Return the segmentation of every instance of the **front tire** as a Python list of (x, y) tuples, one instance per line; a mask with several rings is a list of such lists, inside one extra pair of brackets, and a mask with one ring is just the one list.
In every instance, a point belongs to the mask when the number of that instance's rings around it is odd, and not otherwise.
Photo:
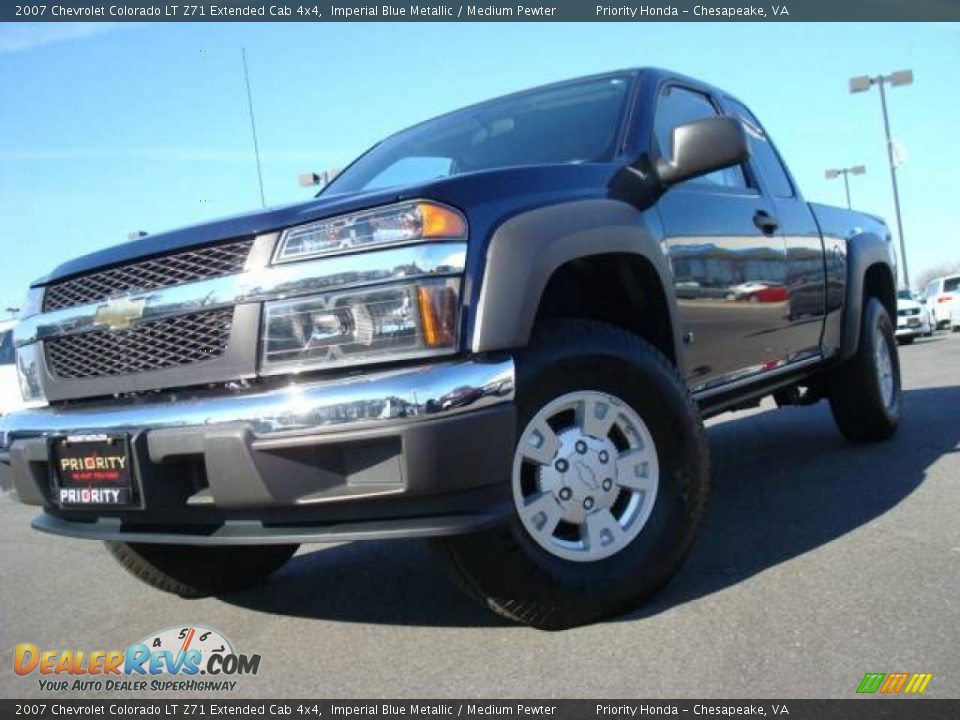
[(866, 303), (862, 317), (858, 351), (834, 372), (831, 382), (829, 400), (833, 416), (842, 434), (851, 442), (873, 442), (890, 438), (896, 430), (901, 416), (902, 395), (899, 358), (893, 326), (889, 315), (878, 299), (870, 297)]
[(518, 358), (518, 440), (510, 483), (515, 509), (507, 523), (480, 533), (435, 541), (458, 587), (500, 615), (543, 629), (561, 629), (583, 624), (633, 608), (657, 592), (677, 570), (690, 545), (704, 507), (709, 480), (708, 448), (699, 412), (675, 367), (648, 342), (614, 327), (586, 321), (558, 321), (542, 329), (530, 349)]
[(297, 551), (298, 545), (235, 546), (200, 547), (192, 546), (108, 541), (105, 545), (113, 557), (129, 572), (143, 582), (157, 589), (187, 598), (199, 598), (247, 588), (260, 582), (282, 566)]

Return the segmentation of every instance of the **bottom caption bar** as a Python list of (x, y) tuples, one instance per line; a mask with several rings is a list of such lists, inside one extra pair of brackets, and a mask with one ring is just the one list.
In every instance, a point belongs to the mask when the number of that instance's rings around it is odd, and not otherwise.
[(793, 720), (899, 720), (954, 720), (960, 716), (960, 699), (861, 699), (846, 700), (669, 700), (665, 701), (513, 700), (304, 700), (300, 701), (266, 700), (207, 701), (203, 700), (23, 700), (0, 700), (0, 718), (25, 717), (157, 717), (170, 718), (220, 716), (301, 718), (354, 718), (443, 717), (472, 718), (493, 716), (532, 717), (540, 716), (563, 720), (582, 720), (586, 718), (708, 717), (781, 717)]

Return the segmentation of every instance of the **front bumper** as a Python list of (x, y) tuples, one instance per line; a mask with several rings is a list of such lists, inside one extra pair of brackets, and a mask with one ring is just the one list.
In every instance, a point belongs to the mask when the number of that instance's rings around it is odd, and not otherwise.
[[(26, 410), (0, 418), (0, 473), (23, 502), (42, 506), (45, 512), (33, 522), (36, 529), (58, 534), (98, 539), (191, 544), (248, 544), (333, 541), (387, 537), (442, 535), (473, 530), (499, 518), (505, 508), (515, 429), (513, 361), (508, 357), (474, 359), (324, 380), (306, 380), (267, 390), (207, 391), (184, 396), (166, 393), (147, 401), (109, 401)], [(53, 503), (47, 439), (55, 435), (122, 431), (130, 434), (138, 502), (137, 507), (65, 509)]]
[(930, 331), (922, 316), (918, 315), (912, 316), (898, 316), (895, 334), (898, 337), (906, 337), (919, 335)]

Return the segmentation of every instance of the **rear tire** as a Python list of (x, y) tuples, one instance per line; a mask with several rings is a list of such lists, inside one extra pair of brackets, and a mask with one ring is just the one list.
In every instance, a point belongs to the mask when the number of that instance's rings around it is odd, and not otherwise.
[(629, 610), (653, 596), (677, 570), (691, 544), (705, 504), (709, 480), (709, 454), (700, 414), (677, 370), (664, 355), (644, 340), (611, 326), (585, 321), (556, 321), (540, 330), (530, 348), (517, 358), (518, 443), (511, 482), (514, 510), (506, 523), (477, 534), (435, 540), (454, 582), (468, 595), (503, 617), (543, 629), (565, 629)]
[(235, 546), (205, 547), (143, 543), (129, 543), (109, 541), (104, 543), (113, 557), (130, 573), (152, 587), (187, 598), (199, 598), (247, 588), (260, 582), (282, 566), (298, 549), (297, 545)]
[(870, 442), (889, 439), (896, 431), (901, 415), (901, 383), (899, 359), (893, 326), (889, 315), (878, 299), (870, 297), (866, 302), (862, 316), (859, 343), (857, 353), (836, 370), (831, 378), (829, 401), (834, 418), (842, 434), (851, 442)]

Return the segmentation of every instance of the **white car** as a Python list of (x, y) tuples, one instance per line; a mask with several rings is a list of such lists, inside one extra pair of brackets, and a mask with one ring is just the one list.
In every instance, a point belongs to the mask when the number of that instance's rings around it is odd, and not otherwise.
[(911, 344), (918, 335), (929, 335), (932, 331), (928, 315), (922, 304), (915, 299), (909, 290), (899, 290), (897, 296), (897, 315), (896, 338), (903, 344)]
[(926, 298), (928, 306), (933, 310), (937, 328), (946, 327), (950, 322), (952, 308), (960, 301), (960, 275), (951, 275), (931, 280), (926, 286), (923, 293)]
[(728, 288), (725, 299), (729, 301), (738, 300), (745, 297), (754, 296), (754, 294), (769, 287), (766, 283), (752, 281), (748, 281)]
[(921, 293), (916, 291), (912, 291), (912, 298), (921, 304), (925, 316), (929, 327), (929, 332), (924, 333), (927, 337), (931, 336), (937, 328), (933, 307), (927, 301), (926, 297)]
[(16, 370), (12, 334), (15, 320), (2, 320), (0, 324), (0, 415), (6, 414), (22, 406), (22, 400)]

